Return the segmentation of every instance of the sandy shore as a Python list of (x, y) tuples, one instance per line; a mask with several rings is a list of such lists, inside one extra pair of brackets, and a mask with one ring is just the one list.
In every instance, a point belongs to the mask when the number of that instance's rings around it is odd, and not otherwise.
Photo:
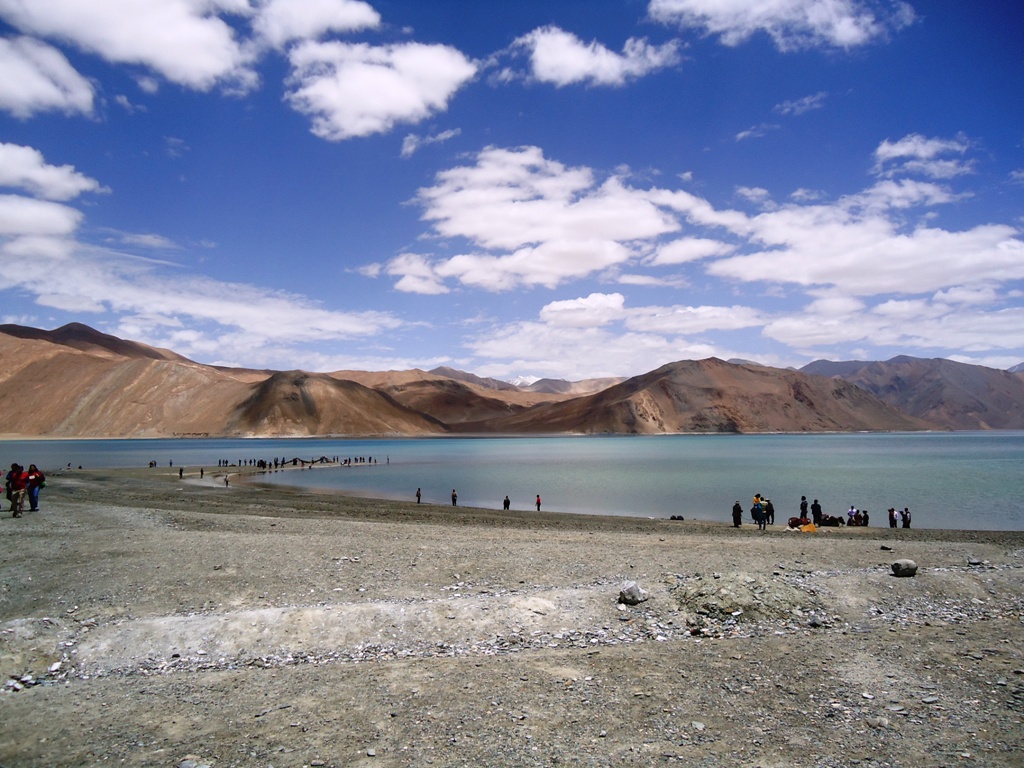
[[(1019, 766), (1024, 734), (1024, 534), (869, 528), (802, 534), (702, 522), (490, 511), (359, 499), (224, 482), (217, 468), (179, 482), (177, 470), (76, 471), (49, 478), (40, 512), (0, 523), (0, 765), (419, 766), (650, 766)], [(617, 603), (619, 590), (633, 580), (650, 598), (634, 607)], [(921, 568), (914, 578), (894, 578), (889, 567), (896, 558), (912, 558)]]

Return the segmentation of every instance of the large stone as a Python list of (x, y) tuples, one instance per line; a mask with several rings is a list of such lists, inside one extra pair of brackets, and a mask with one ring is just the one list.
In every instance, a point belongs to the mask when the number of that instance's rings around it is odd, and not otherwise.
[(915, 561), (908, 559), (901, 559), (891, 563), (891, 568), (894, 576), (901, 577), (912, 577), (916, 574), (918, 567)]
[(636, 605), (648, 599), (648, 594), (635, 582), (630, 581), (625, 584), (619, 593), (618, 602), (628, 605)]

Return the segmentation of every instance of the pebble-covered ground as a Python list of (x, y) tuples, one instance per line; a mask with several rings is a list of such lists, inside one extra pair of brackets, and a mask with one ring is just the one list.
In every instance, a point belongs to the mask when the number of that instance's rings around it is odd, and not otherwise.
[[(259, 487), (206, 472), (204, 478), (156, 470), (69, 473), (48, 479), (40, 512), (17, 519), (0, 513), (0, 766), (444, 766), (986, 766), (1021, 766), (1024, 732), (1024, 533), (857, 529), (801, 533), (682, 521), (514, 513), (355, 499)], [(898, 558), (918, 563), (915, 577), (895, 578), (889, 565)], [(630, 582), (643, 592), (639, 603), (618, 599)]]

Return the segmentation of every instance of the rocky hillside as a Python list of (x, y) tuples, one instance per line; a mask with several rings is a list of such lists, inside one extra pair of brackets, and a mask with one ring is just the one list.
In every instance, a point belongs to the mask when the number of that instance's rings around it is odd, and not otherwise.
[(463, 425), (464, 429), (500, 432), (545, 432), (659, 434), (683, 432), (799, 432), (924, 429), (929, 426), (886, 405), (867, 392), (840, 380), (753, 365), (737, 365), (713, 359), (672, 363), (589, 396), (536, 407), (522, 413), (484, 423)]
[(995, 429), (1024, 429), (1024, 375), (942, 359), (923, 359), (899, 355), (885, 362), (842, 362), (816, 361), (804, 367), (803, 372), (845, 380), (873, 394), (885, 403), (937, 426), (960, 430)]
[(524, 388), (450, 369), (375, 372), (339, 371), (328, 374), (265, 371), (204, 366), (172, 352), (109, 336), (77, 323), (51, 331), (0, 325), (0, 434), (8, 436), (92, 437), (392, 435), (559, 433), (653, 434), (684, 432), (789, 432), (1003, 428), (1024, 429), (1024, 376), (945, 361), (896, 358), (886, 363), (814, 363), (801, 372), (715, 359), (677, 362), (625, 381), (551, 382)]

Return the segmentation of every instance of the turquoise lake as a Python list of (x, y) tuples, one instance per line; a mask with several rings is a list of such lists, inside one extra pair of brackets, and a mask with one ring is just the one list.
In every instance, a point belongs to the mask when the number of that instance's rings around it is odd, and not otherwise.
[(796, 512), (801, 495), (820, 500), (826, 514), (842, 514), (851, 505), (870, 510), (873, 526), (886, 526), (885, 512), (890, 506), (911, 508), (914, 527), (1007, 530), (1024, 530), (1024, 432), (884, 433), (880, 434), (448, 438), (384, 439), (252, 439), (0, 441), (0, 462), (37, 463), (45, 472), (71, 467), (144, 467), (154, 460), (165, 473), (169, 465), (216, 468), (217, 462), (280, 457), (373, 457), (377, 463), (263, 474), (259, 481), (380, 498), (413, 500), (417, 487), (422, 488), (424, 503), (449, 505), (452, 488), (457, 489), (460, 505), (499, 508), (507, 493), (514, 509), (530, 509), (540, 493), (545, 511), (728, 520), (733, 502), (739, 500), (746, 511), (755, 492), (773, 499), (778, 525)]

